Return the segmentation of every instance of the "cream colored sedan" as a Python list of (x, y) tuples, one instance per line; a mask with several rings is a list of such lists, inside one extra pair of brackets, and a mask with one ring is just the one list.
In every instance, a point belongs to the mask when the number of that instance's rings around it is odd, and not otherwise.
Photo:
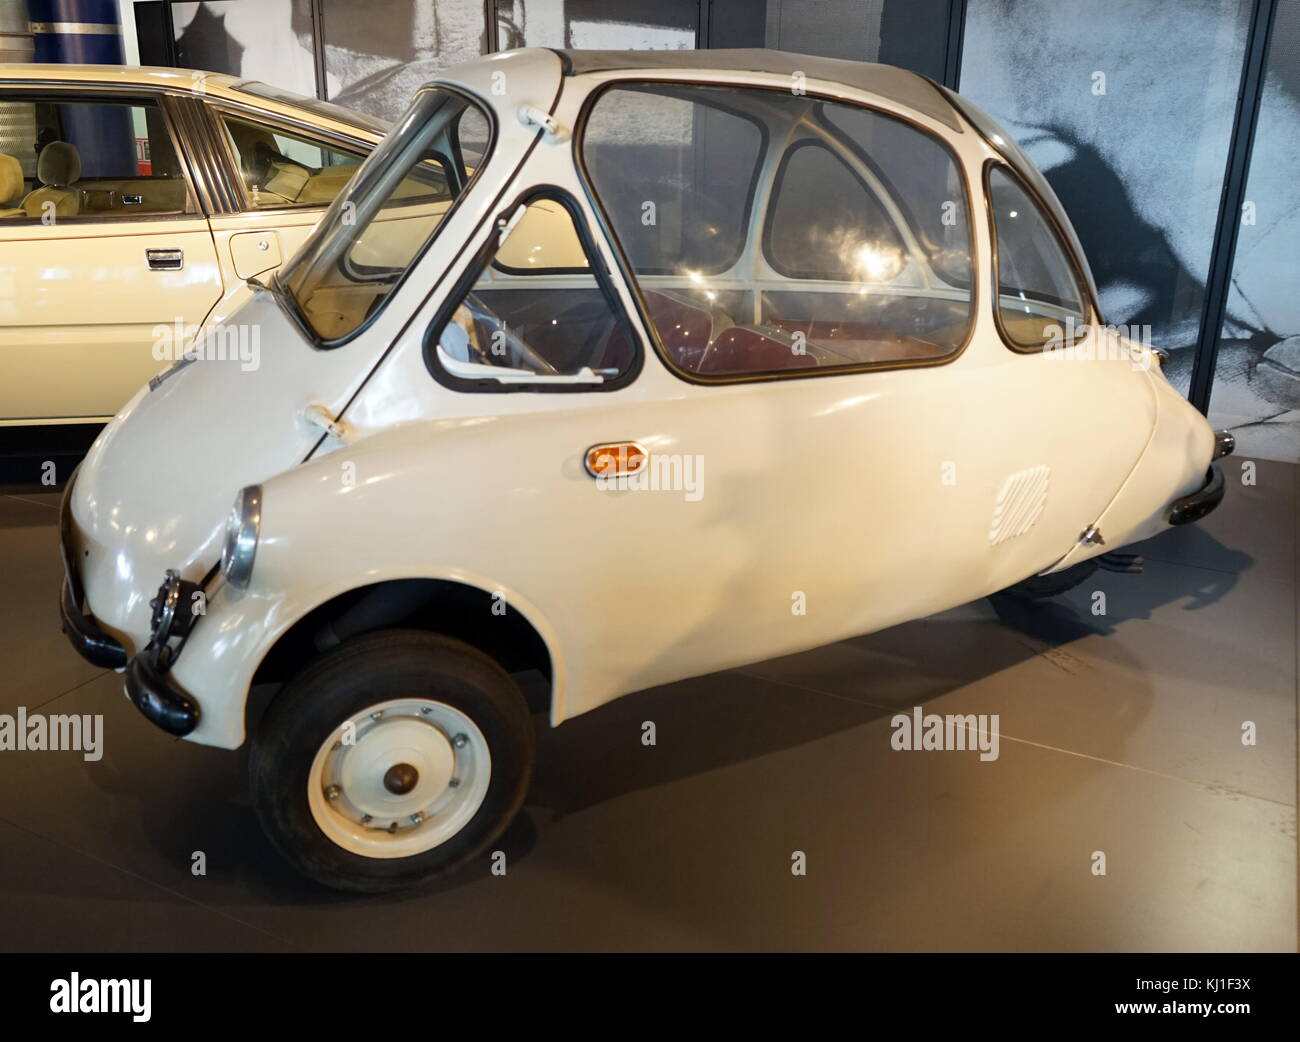
[[(106, 422), (151, 376), (179, 356), (198, 330), (218, 322), (248, 299), (247, 278), (264, 277), (292, 254), (387, 128), (371, 117), (246, 80), (187, 70), (93, 66), (0, 64), (0, 372), (0, 426)], [(230, 346), (251, 364), (260, 348), (255, 329), (233, 336)]]

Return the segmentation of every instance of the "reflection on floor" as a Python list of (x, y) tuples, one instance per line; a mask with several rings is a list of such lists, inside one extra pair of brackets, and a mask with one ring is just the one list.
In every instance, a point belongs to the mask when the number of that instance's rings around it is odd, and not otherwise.
[[(6, 665), (0, 709), (105, 714), (104, 758), (89, 764), (77, 753), (0, 752), (0, 949), (47, 950), (631, 949), (1294, 950), (1296, 946), (1297, 503), (1300, 467), (1261, 462), (1255, 487), (1242, 487), (1231, 459), (1228, 502), (1200, 527), (1170, 532), (1145, 545), (1145, 575), (1100, 574), (1076, 592), (1032, 609), (988, 601), (824, 649), (638, 694), (543, 734), (539, 770), (527, 810), (502, 840), (509, 872), (493, 877), (485, 860), (432, 889), (378, 900), (342, 897), (299, 882), (266, 846), (248, 805), (241, 756), (172, 741), (144, 721), (122, 697), (120, 678), (82, 663), (62, 641), (53, 607), (60, 577), (52, 494), (0, 495), (0, 655)], [(1000, 757), (982, 764), (975, 753), (893, 751), (889, 717), (918, 705), (929, 712), (999, 714)], [(644, 720), (656, 722), (657, 746), (640, 744)], [(807, 875), (791, 874), (792, 851), (806, 853)], [(1107, 593), (1107, 615), (1092, 614), (1094, 590)], [(194, 852), (206, 854), (207, 876), (190, 874)], [(1258, 744), (1242, 745), (1243, 722), (1254, 722)], [(1093, 874), (1095, 851), (1106, 853), (1106, 875)]]

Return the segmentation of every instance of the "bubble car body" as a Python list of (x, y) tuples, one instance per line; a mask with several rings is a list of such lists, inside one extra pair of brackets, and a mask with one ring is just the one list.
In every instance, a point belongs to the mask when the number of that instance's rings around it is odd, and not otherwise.
[[(272, 842), (301, 870), (326, 884), (365, 891), (408, 884), (472, 858), (498, 835), (524, 801), (532, 759), (531, 707), (556, 725), (628, 693), (873, 631), (1009, 588), (1064, 589), (1100, 554), (1206, 514), (1223, 495), (1216, 457), (1231, 448), (1164, 378), (1153, 349), (1105, 334), (1085, 260), (1050, 188), (1009, 139), (972, 105), (925, 78), (894, 68), (764, 51), (570, 52), (524, 49), (457, 66), (421, 92), (290, 263), (235, 316), (261, 328), (262, 363), (254, 373), (209, 357), (179, 364), (135, 397), (98, 440), (65, 495), (63, 624), (84, 655), (126, 670), (126, 693), (152, 721), (193, 741), (234, 749), (252, 733), (254, 799)], [(248, 695), (265, 683), (275, 694), (259, 716)], [(516, 679), (537, 676), (528, 705)]]

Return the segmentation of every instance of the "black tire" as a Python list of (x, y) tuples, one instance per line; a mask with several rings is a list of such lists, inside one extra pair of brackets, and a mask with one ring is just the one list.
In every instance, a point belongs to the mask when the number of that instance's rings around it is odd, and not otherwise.
[(1042, 599), (1058, 595), (1075, 587), (1088, 579), (1098, 568), (1097, 559), (1090, 559), (1056, 573), (1032, 576), (1001, 591), (999, 594), (1024, 599)]
[[(417, 630), (388, 630), (359, 635), (312, 661), (271, 702), (251, 743), (250, 780), (256, 815), (273, 846), (297, 870), (327, 887), (355, 892), (376, 893), (402, 889), (447, 872), (477, 857), (504, 831), (521, 808), (532, 773), (535, 743), (531, 715), (517, 686), (497, 663), (469, 645), (441, 635)], [(392, 699), (433, 697), (469, 716), (488, 743), (492, 774), (481, 806), (463, 828), (437, 847), (405, 858), (373, 858), (350, 852), (330, 839), (316, 823), (308, 803), (308, 779), (317, 751), (335, 729), (367, 707)]]

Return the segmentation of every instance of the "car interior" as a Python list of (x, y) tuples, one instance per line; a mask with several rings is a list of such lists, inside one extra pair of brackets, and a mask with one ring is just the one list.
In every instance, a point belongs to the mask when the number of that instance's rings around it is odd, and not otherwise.
[(11, 151), (0, 153), (0, 219), (108, 218), (183, 213), (190, 209), (188, 188), (161, 114), (152, 103), (105, 103), (84, 101), (16, 100), (0, 101), (0, 111), (18, 131), (5, 134), (4, 146)]
[[(943, 224), (916, 219), (917, 211), (940, 213), (940, 200), (963, 198), (955, 161), (938, 145), (880, 115), (868, 114), (868, 125), (824, 118), (822, 101), (773, 99), (770, 92), (658, 86), (606, 92), (596, 103), (582, 144), (587, 170), (637, 278), (648, 318), (671, 365), (686, 373), (720, 378), (825, 367), (922, 364), (952, 356), (964, 343), (971, 324), (970, 257), (965, 216)], [(546, 375), (571, 375), (582, 369), (618, 373), (632, 358), (623, 325), (595, 286), (574, 227), (557, 202), (533, 202), (443, 334), (449, 357)], [(501, 330), (508, 348), (493, 355), (486, 347)], [(638, 141), (628, 141), (618, 127), (647, 127)], [(601, 121), (605, 105), (617, 107), (617, 120)], [(664, 201), (666, 185), (673, 188), (675, 206)]]
[(267, 207), (302, 205), (324, 205), (330, 203), (356, 171), (362, 162), (361, 156), (328, 148), (246, 120), (226, 117), (223, 121), (250, 200), (254, 206)]

